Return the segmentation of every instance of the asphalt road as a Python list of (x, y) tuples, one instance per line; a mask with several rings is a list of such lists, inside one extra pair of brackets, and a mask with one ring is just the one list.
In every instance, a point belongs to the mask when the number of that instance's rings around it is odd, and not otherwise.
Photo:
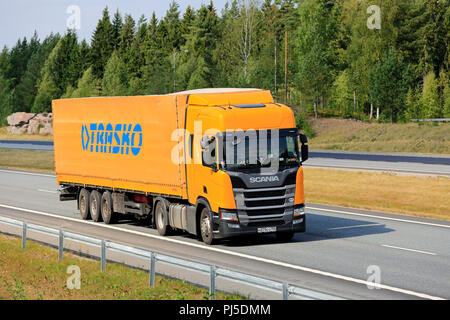
[[(367, 153), (332, 151), (324, 151), (312, 150), (310, 153), (310, 159), (304, 163), (305, 167), (331, 168), (342, 169), (390, 172), (395, 172), (416, 175), (435, 175), (450, 176), (450, 157), (442, 156), (429, 156), (411, 155), (389, 154)], [(49, 151), (53, 151), (53, 141), (47, 141), (11, 140), (0, 140), (0, 148), (20, 149)]]
[(305, 167), (315, 167), (372, 171), (395, 172), (406, 174), (419, 175), (431, 175), (450, 176), (450, 157), (444, 156), (440, 156), (397, 154), (366, 153), (358, 152), (324, 151), (315, 150), (310, 152), (310, 159), (304, 163)]
[[(13, 171), (0, 169), (0, 215), (42, 224), (123, 243), (241, 271), (277, 280), (287, 281), (292, 284), (349, 299), (393, 299), (450, 298), (450, 222), (313, 204), (307, 206), (307, 232), (295, 236), (293, 242), (279, 243), (271, 235), (232, 241), (225, 241), (218, 245), (209, 247), (192, 237), (184, 235), (165, 237), (158, 236), (157, 231), (133, 221), (124, 222), (111, 226), (100, 223), (82, 221), (77, 211), (75, 202), (59, 202), (56, 181), (53, 175)], [(366, 284), (370, 284), (374, 270), (380, 270), (381, 289), (369, 289)]]
[(0, 140), (0, 148), (14, 149), (29, 150), (52, 151), (53, 151), (53, 141), (37, 140)]

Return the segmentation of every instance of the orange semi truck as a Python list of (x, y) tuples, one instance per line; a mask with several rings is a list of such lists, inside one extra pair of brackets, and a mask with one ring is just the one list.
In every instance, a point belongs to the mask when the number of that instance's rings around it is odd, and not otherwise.
[(303, 173), (302, 162), (308, 158), (307, 138), (297, 130), (293, 113), (289, 107), (275, 103), (269, 91), (254, 89), (202, 89), (165, 95), (122, 97), (103, 97), (53, 100), (55, 167), (61, 201), (76, 200), (82, 218), (110, 224), (122, 217), (132, 215), (156, 228), (162, 236), (177, 230), (183, 230), (200, 238), (209, 245), (215, 240), (234, 236), (263, 233), (275, 233), (280, 239), (289, 240), (297, 232), (305, 232)]

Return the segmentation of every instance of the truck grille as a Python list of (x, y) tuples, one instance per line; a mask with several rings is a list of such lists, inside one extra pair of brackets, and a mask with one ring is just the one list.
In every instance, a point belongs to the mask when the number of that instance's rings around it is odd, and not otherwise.
[[(246, 188), (243, 182), (239, 178), (235, 177), (232, 180), (233, 189), (240, 221), (249, 225), (258, 224), (263, 222), (269, 225), (275, 223), (281, 223), (285, 215), (287, 209), (292, 210), (294, 204), (292, 200), (295, 196), (295, 183), (283, 186), (263, 188), (253, 188), (255, 189)], [(293, 182), (292, 179), (286, 179), (285, 183), (289, 182)]]

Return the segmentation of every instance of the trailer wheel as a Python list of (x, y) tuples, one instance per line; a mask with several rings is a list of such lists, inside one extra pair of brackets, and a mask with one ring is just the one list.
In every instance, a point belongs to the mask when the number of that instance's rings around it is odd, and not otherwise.
[(164, 236), (169, 235), (170, 231), (170, 227), (168, 224), (167, 214), (167, 210), (166, 207), (162, 201), (158, 201), (156, 204), (155, 209), (155, 222), (158, 233), (162, 236)]
[(90, 211), (90, 195), (89, 191), (83, 188), (80, 192), (79, 195), (79, 208), (81, 216), (83, 220), (88, 220), (91, 218)]
[(202, 239), (205, 244), (210, 245), (214, 243), (212, 217), (210, 211), (206, 206), (202, 211), (200, 217), (200, 232)]
[(94, 222), (100, 222), (102, 221), (101, 210), (101, 194), (97, 190), (93, 190), (90, 194), (90, 214)]
[(112, 197), (110, 192), (109, 191), (105, 191), (102, 196), (101, 201), (101, 215), (103, 219), (103, 221), (107, 224), (111, 224), (116, 222), (117, 216), (115, 212), (113, 211), (112, 202)]

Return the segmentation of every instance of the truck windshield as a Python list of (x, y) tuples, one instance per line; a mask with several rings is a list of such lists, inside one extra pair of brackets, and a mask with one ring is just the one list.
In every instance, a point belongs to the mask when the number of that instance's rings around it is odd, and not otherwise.
[(226, 132), (219, 141), (223, 142), (223, 147), (218, 146), (218, 150), (222, 150), (222, 153), (219, 152), (219, 161), (221, 169), (228, 171), (241, 171), (260, 172), (262, 168), (270, 168), (271, 170), (280, 171), (293, 167), (299, 166), (300, 160), (298, 141), (298, 129), (259, 130), (255, 130), (243, 132)]

